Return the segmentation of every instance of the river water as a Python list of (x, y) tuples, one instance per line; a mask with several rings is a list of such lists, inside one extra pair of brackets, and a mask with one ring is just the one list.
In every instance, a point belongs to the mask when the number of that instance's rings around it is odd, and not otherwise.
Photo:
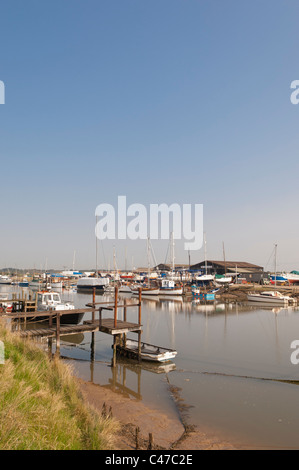
[[(180, 298), (168, 300), (147, 298), (142, 303), (143, 341), (178, 350), (175, 362), (160, 368), (123, 359), (119, 360), (116, 369), (111, 369), (112, 347), (112, 336), (96, 332), (94, 357), (91, 353), (92, 333), (62, 337), (61, 354), (71, 362), (77, 375), (84, 379), (107, 387), (167, 412), (175, 414), (176, 408), (168, 385), (175, 387), (179, 395), (185, 417), (190, 424), (196, 425), (208, 434), (224, 439), (244, 448), (282, 448), (299, 449), (299, 385), (282, 382), (279, 380), (299, 380), (299, 365), (293, 365), (290, 358), (292, 353), (291, 344), (294, 340), (299, 340), (299, 307), (279, 308), (259, 307), (246, 304), (232, 304), (214, 303), (207, 305), (194, 301), (187, 301)], [(90, 295), (65, 292), (62, 298), (73, 302), (76, 307), (83, 307), (92, 300)], [(127, 309), (127, 320), (137, 323), (138, 313), (136, 306)], [(98, 295), (96, 301), (106, 301), (111, 298)], [(90, 319), (86, 313), (83, 320)], [(2, 286), (1, 291), (8, 291)], [(125, 293), (123, 297), (131, 297)], [(111, 316), (108, 311), (105, 316)]]

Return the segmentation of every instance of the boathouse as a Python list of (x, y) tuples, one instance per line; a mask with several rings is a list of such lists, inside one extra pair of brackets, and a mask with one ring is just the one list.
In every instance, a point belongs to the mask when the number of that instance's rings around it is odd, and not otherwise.
[(205, 269), (207, 269), (207, 274), (217, 274), (221, 275), (228, 274), (226, 275), (238, 273), (240, 277), (246, 279), (247, 282), (260, 282), (264, 277), (264, 268), (260, 266), (250, 263), (242, 261), (223, 261), (207, 260), (193, 265), (190, 267), (191, 271), (196, 272), (205, 272)]

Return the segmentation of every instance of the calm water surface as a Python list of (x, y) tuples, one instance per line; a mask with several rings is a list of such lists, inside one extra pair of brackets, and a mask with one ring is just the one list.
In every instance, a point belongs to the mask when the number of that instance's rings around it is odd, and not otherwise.
[[(174, 363), (164, 368), (151, 367), (147, 364), (140, 365), (126, 360), (119, 360), (115, 371), (110, 366), (112, 355), (112, 337), (101, 333), (95, 333), (95, 355), (91, 361), (91, 333), (67, 337), (62, 343), (61, 354), (71, 360), (77, 374), (82, 378), (113, 389), (133, 398), (142, 400), (147, 404), (171, 413), (177, 413), (168, 385), (177, 387), (187, 409), (188, 421), (206, 431), (244, 447), (249, 446), (265, 448), (299, 448), (299, 386), (282, 382), (277, 380), (299, 380), (299, 366), (292, 365), (290, 358), (292, 351), (289, 346), (293, 340), (299, 339), (299, 308), (274, 308), (229, 304), (206, 305), (180, 299), (174, 300), (151, 299), (143, 300), (142, 309), (143, 340), (158, 345), (176, 349), (178, 354)], [(63, 293), (63, 299), (73, 301), (76, 307), (82, 307), (92, 299), (87, 294)], [(127, 315), (128, 321), (137, 322), (137, 308), (129, 308)], [(97, 301), (110, 299), (105, 296), (97, 296)], [(83, 319), (89, 318), (87, 313)]]

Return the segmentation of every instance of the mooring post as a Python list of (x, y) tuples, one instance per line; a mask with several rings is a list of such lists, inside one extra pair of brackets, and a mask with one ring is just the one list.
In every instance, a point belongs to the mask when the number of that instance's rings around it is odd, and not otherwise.
[(92, 319), (93, 324), (95, 321), (95, 298), (96, 288), (93, 288), (93, 298), (92, 305), (93, 303)]
[(139, 288), (139, 301), (138, 316), (138, 321), (140, 327), (141, 324), (141, 306), (142, 292), (142, 288)]
[[(48, 340), (48, 350), (50, 358), (52, 357), (52, 340), (51, 336)], [(49, 327), (52, 328), (53, 323), (53, 319), (52, 310), (50, 307), (49, 316)]]
[[(123, 319), (124, 322), (128, 321), (127, 320), (127, 300), (125, 297), (124, 302)], [(125, 332), (123, 335), (123, 346), (126, 347), (126, 338), (127, 336)]]
[(60, 354), (60, 314), (58, 311), (56, 318), (56, 354), (59, 358)]
[[(138, 316), (138, 321), (140, 327), (141, 325), (141, 306), (142, 290), (143, 289), (139, 288), (139, 299)], [(141, 362), (141, 336), (142, 332), (140, 331), (138, 331), (138, 361)]]
[(118, 327), (117, 326), (117, 318), (118, 302), (118, 286), (116, 286), (115, 289), (115, 295), (114, 312), (114, 328)]

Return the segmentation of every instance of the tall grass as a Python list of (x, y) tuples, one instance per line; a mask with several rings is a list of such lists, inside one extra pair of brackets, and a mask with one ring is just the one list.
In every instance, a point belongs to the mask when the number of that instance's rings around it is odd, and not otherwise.
[(114, 435), (117, 431), (118, 425), (113, 419), (103, 419), (97, 412), (86, 405), (82, 399), (77, 383), (73, 376), (70, 367), (58, 360), (50, 361), (47, 355), (32, 342), (24, 341), (12, 334), (0, 324), (0, 340), (4, 341), (5, 351), (5, 363), (0, 366), (0, 450), (100, 450), (112, 448)]

